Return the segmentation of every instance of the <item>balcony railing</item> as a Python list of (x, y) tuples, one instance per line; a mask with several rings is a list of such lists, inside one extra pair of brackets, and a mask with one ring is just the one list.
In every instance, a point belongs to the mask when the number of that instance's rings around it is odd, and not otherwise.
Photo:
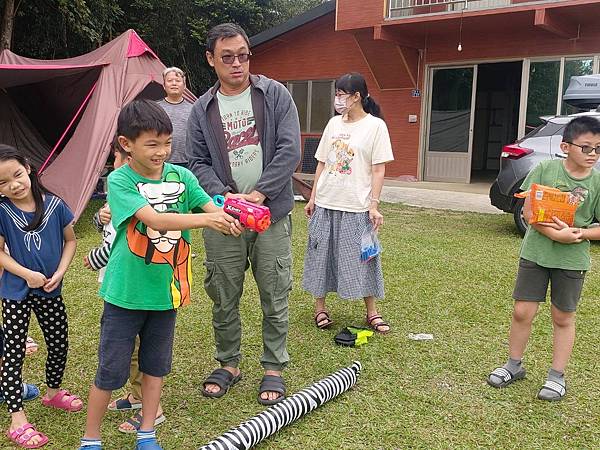
[[(388, 18), (406, 17), (425, 14), (436, 13), (454, 12), (464, 10), (476, 10), (505, 7), (511, 6), (517, 4), (521, 4), (533, 2), (539, 3), (539, 0), (441, 0), (389, 0)], [(545, 0), (548, 2), (565, 1), (563, 0)]]

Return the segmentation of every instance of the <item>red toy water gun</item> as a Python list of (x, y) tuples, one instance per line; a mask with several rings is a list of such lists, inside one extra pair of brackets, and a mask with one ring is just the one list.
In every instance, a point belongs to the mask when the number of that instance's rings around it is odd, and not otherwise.
[(221, 195), (216, 195), (213, 199), (216, 206), (223, 208), (225, 212), (239, 220), (244, 227), (260, 233), (268, 229), (271, 223), (271, 216), (269, 208), (265, 206), (252, 203), (239, 198), (232, 197), (226, 198)]

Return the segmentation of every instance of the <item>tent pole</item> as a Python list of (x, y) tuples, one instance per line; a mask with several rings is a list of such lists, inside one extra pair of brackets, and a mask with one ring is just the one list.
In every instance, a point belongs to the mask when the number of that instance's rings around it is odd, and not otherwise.
[(72, 119), (65, 130), (52, 150), (42, 165), (38, 173), (41, 174), (47, 166), (51, 158), (58, 148), (76, 120), (79, 116), (82, 111), (89, 100), (97, 85), (97, 81), (96, 81), (85, 98)]

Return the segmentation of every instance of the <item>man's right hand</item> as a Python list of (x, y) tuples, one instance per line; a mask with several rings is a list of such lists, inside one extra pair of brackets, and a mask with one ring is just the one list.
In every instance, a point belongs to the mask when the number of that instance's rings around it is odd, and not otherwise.
[(98, 215), (99, 220), (102, 225), (107, 225), (111, 220), (112, 215), (108, 204), (106, 204), (99, 210)]
[(42, 273), (33, 271), (29, 271), (29, 272), (25, 279), (29, 288), (40, 288), (44, 286), (47, 281), (47, 279)]

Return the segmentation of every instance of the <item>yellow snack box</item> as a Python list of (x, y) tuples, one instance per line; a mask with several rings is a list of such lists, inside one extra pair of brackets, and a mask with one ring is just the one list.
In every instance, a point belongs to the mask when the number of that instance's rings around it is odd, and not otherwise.
[(547, 222), (552, 222), (552, 217), (556, 217), (572, 227), (574, 224), (575, 213), (579, 204), (579, 197), (569, 192), (563, 192), (558, 189), (533, 183), (529, 191), (514, 194), (515, 197), (521, 198), (530, 197), (532, 216), (529, 222), (531, 224)]

